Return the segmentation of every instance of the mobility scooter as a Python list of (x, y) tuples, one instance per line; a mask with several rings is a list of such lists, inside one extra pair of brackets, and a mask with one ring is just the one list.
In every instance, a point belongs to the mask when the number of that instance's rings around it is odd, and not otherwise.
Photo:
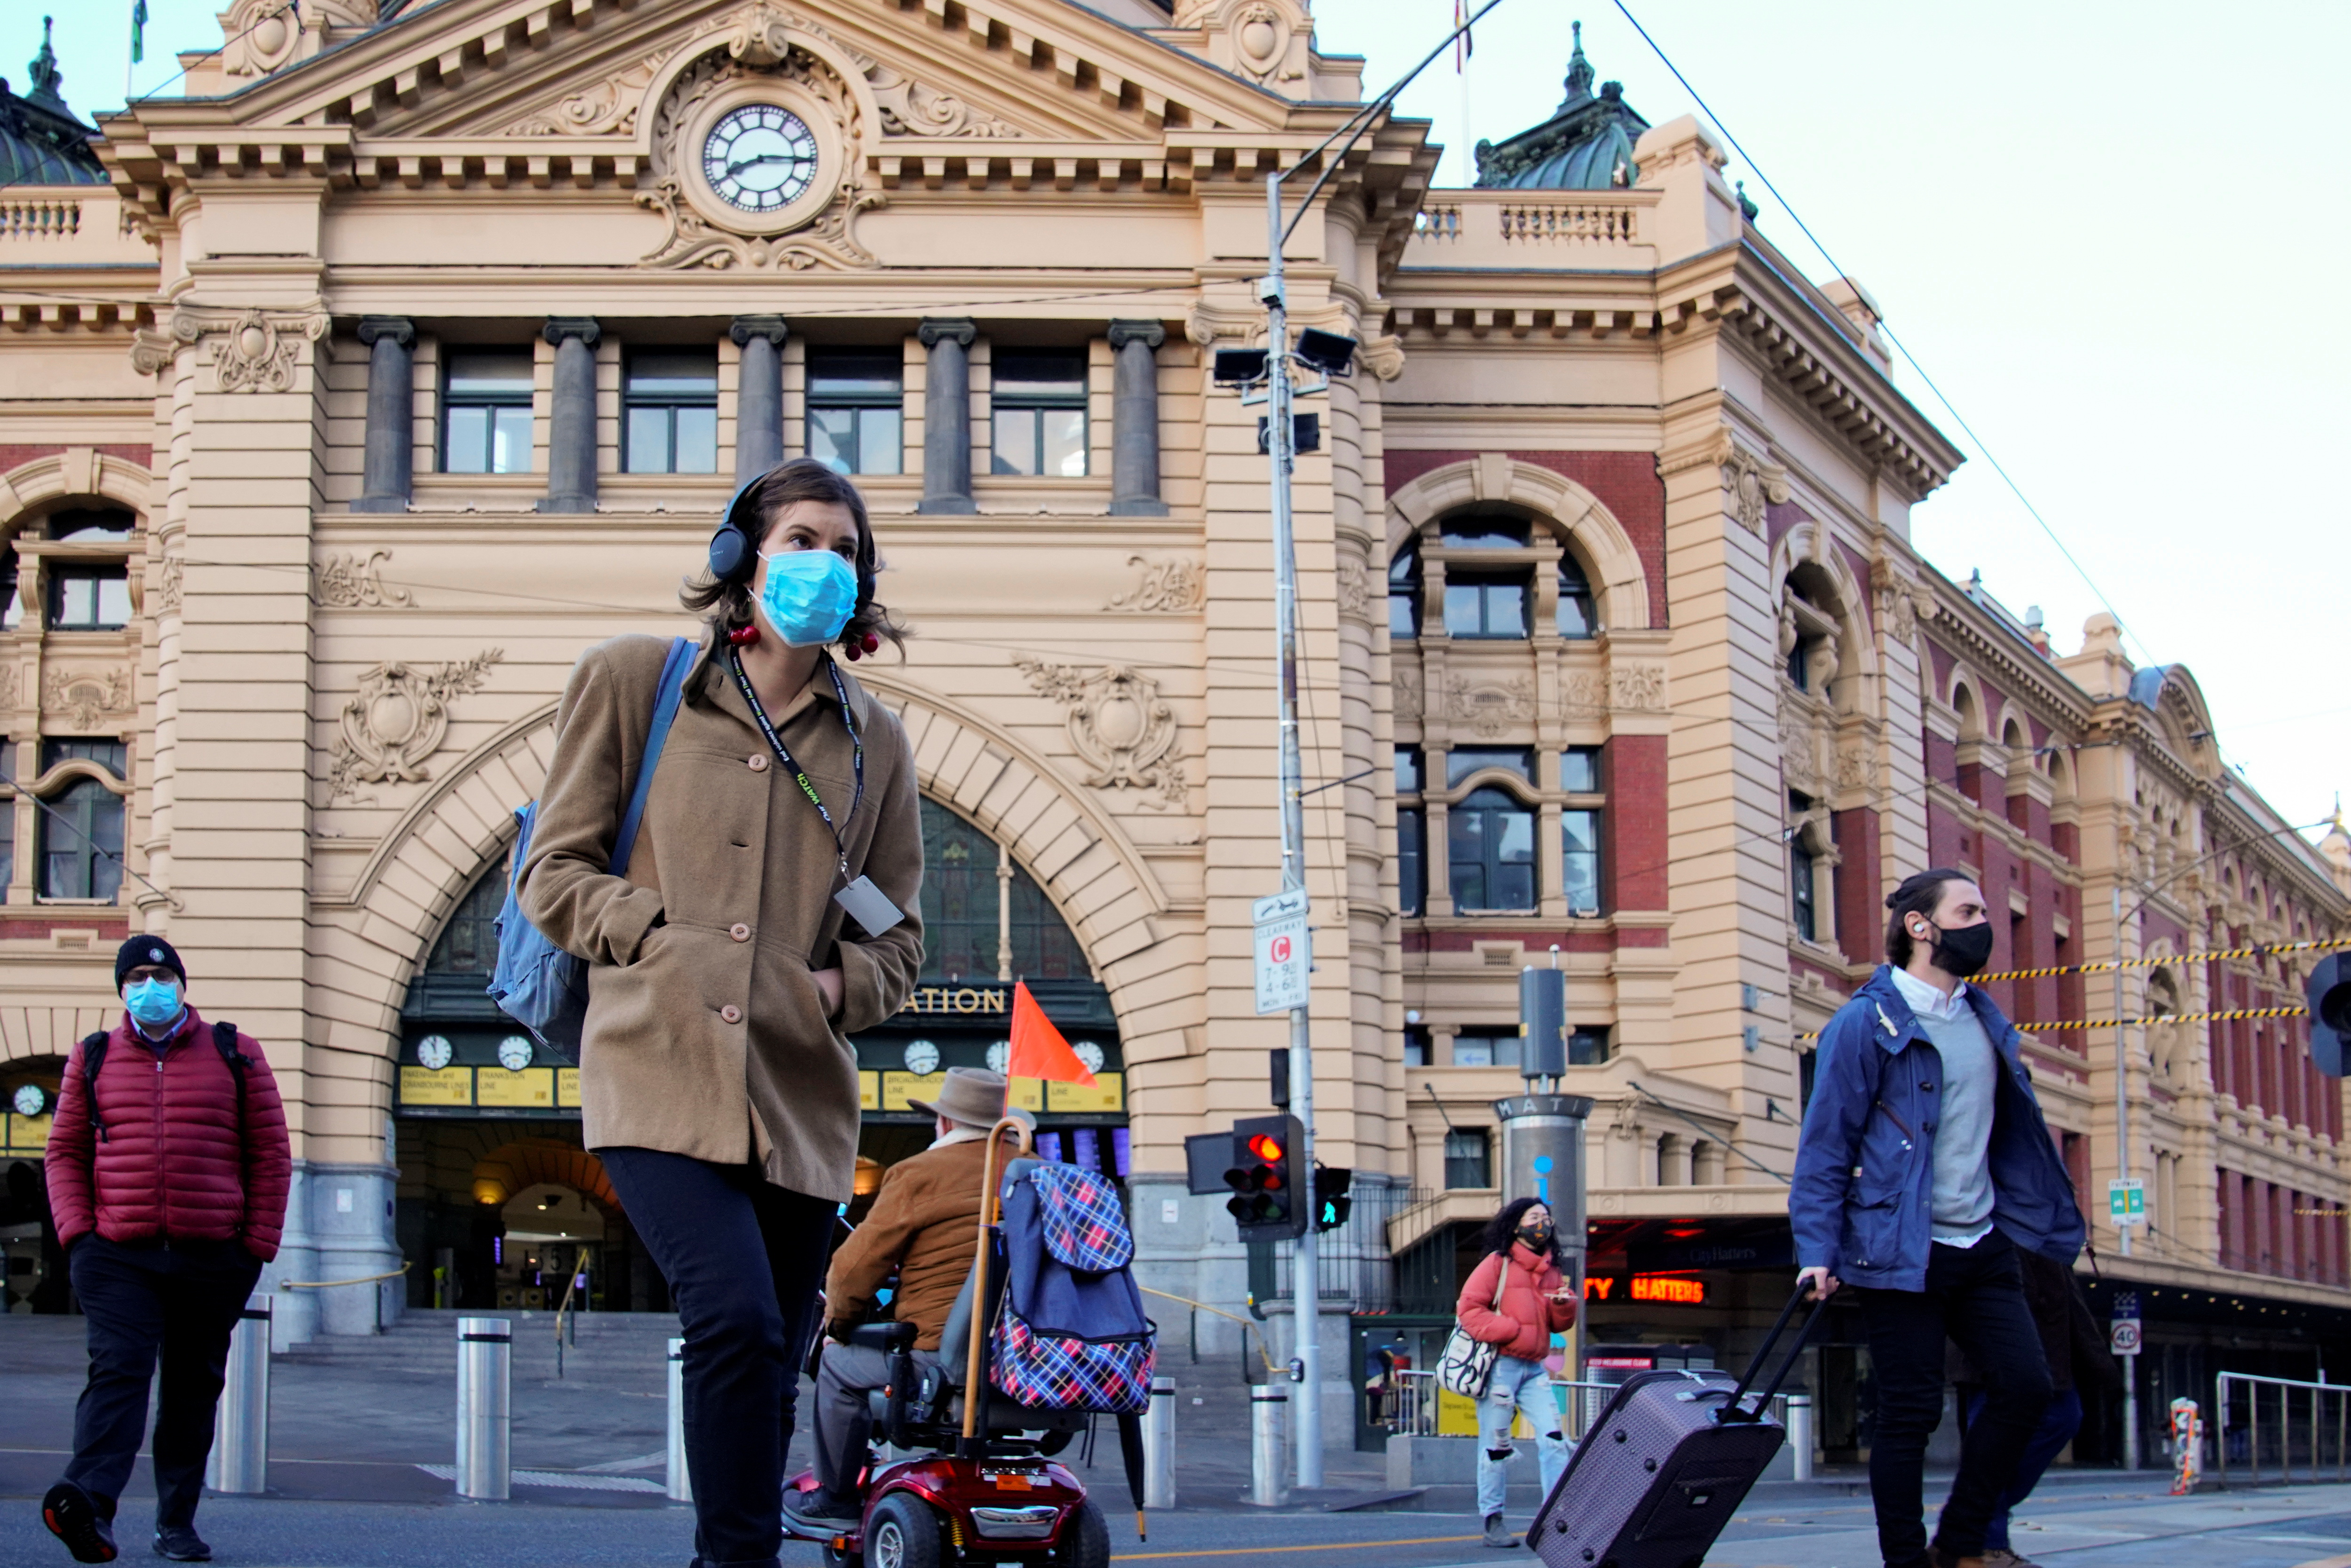
[[(995, 1160), (998, 1134), (1013, 1134), (1022, 1156), (1007, 1162), (1000, 1183), (1005, 1189), (1034, 1169), (1026, 1123), (1008, 1116), (991, 1133), (974, 1270), (950, 1309), (936, 1364), (917, 1364), (912, 1351), (915, 1325), (889, 1321), (853, 1329), (849, 1343), (880, 1350), (889, 1357), (890, 1383), (868, 1395), (873, 1437), (904, 1458), (874, 1457), (864, 1476), (862, 1513), (855, 1527), (817, 1537), (785, 1521), (789, 1537), (820, 1542), (833, 1568), (928, 1568), (1000, 1563), (1037, 1564), (1040, 1568), (1103, 1568), (1112, 1556), (1104, 1515), (1076, 1474), (1054, 1458), (1095, 1418), (1089, 1410), (1044, 1408), (1019, 1403), (991, 1383), (992, 1347), (1002, 1324), (1007, 1282), (1022, 1260), (1007, 1258)], [(1143, 1526), (1141, 1429), (1137, 1414), (1115, 1416), (1139, 1531)], [(812, 1470), (787, 1483), (792, 1490), (811, 1491), (819, 1485)]]

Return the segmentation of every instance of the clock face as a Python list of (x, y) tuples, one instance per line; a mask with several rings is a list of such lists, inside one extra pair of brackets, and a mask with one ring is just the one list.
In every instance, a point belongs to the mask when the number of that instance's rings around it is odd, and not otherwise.
[(1102, 1048), (1092, 1041), (1079, 1041), (1072, 1046), (1072, 1052), (1089, 1072), (1099, 1072), (1102, 1070), (1105, 1058)]
[(702, 155), (704, 174), (713, 191), (731, 206), (755, 214), (778, 213), (807, 193), (816, 178), (819, 143), (804, 120), (786, 109), (766, 104), (747, 104), (726, 114), (708, 131)]
[(533, 1046), (528, 1039), (519, 1035), (506, 1037), (497, 1047), (497, 1058), (501, 1065), (510, 1071), (519, 1071), (529, 1065), (533, 1058)]
[(13, 1095), (13, 1107), (18, 1114), (32, 1117), (42, 1115), (47, 1107), (47, 1094), (39, 1085), (28, 1083), (17, 1087)]
[(453, 1059), (453, 1049), (450, 1041), (444, 1036), (434, 1035), (426, 1037), (419, 1042), (417, 1049), (418, 1060), (421, 1065), (429, 1070), (439, 1071), (447, 1067)]
[(914, 1075), (926, 1076), (937, 1071), (941, 1055), (935, 1044), (927, 1040), (916, 1040), (909, 1043), (904, 1049), (904, 1059), (906, 1070)]
[(987, 1047), (986, 1062), (989, 1069), (999, 1073), (1005, 1072), (1008, 1065), (1009, 1054), (1009, 1041), (997, 1041)]

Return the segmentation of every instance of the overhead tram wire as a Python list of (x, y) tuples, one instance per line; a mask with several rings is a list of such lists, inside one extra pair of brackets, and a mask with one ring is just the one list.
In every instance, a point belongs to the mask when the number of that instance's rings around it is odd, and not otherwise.
[[(2155, 657), (2146, 643), (2128, 625), (2124, 617), (1995, 454), (1892, 329), (1881, 320), (1878, 328), (1973, 444), (2125, 634), (2138, 644), (2143, 657), (2152, 664)], [(1625, 0), (1612, 2), (1709, 120), (1832, 269), (1841, 277), (1849, 276), (1766, 172), (1629, 8)]]

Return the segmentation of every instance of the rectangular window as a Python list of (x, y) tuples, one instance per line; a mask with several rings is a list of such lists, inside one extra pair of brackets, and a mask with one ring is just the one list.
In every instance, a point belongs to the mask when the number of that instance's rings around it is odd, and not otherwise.
[(995, 357), (992, 382), (993, 472), (999, 475), (1083, 476), (1088, 471), (1086, 361), (1082, 351), (1001, 350)]
[(1531, 910), (1535, 906), (1534, 812), (1498, 788), (1490, 787), (1476, 790), (1447, 813), (1451, 891), (1457, 908), (1463, 913)]
[(443, 471), (467, 474), (505, 474), (530, 472), (533, 443), (532, 358), (528, 352), (458, 352), (448, 357), (443, 399), (444, 421)]
[(1406, 546), (1393, 560), (1389, 574), (1388, 602), (1392, 639), (1402, 640), (1416, 639), (1420, 627), (1422, 597), (1419, 557), (1416, 546)]
[(1508, 578), (1447, 578), (1444, 597), (1444, 615), (1447, 635), (1458, 639), (1525, 639), (1529, 634), (1527, 616), (1528, 583), (1523, 574)]
[(1598, 915), (1602, 909), (1601, 862), (1602, 812), (1595, 810), (1564, 810), (1561, 815), (1563, 853), (1562, 891), (1572, 915), (1587, 918)]
[(1445, 1183), (1447, 1189), (1485, 1189), (1492, 1186), (1489, 1134), (1484, 1129), (1447, 1130), (1444, 1141)]
[(129, 622), (131, 604), (125, 565), (59, 560), (51, 564), (46, 574), (49, 586), (48, 617), (50, 629), (60, 631), (106, 631), (121, 629)]
[(1426, 1067), (1431, 1063), (1431, 1043), (1428, 1030), (1423, 1026), (1408, 1025), (1405, 1028), (1403, 1039), (1403, 1064), (1406, 1067)]
[(1609, 1055), (1609, 1030), (1604, 1027), (1572, 1029), (1568, 1040), (1568, 1059), (1570, 1066), (1601, 1065), (1605, 1063)]
[(1424, 762), (1422, 751), (1416, 747), (1397, 747), (1395, 751), (1395, 789), (1398, 797), (1418, 794), (1423, 789)]
[(1399, 913), (1411, 917), (1423, 915), (1426, 902), (1426, 816), (1422, 809), (1400, 809), (1397, 821)]
[(1790, 859), (1790, 881), (1792, 902), (1792, 918), (1797, 936), (1806, 942), (1816, 941), (1818, 929), (1814, 893), (1815, 855), (1798, 837), (1791, 841)]
[(629, 358), (623, 381), (624, 470), (631, 473), (716, 473), (717, 465), (717, 371), (716, 353), (663, 351), (636, 353)]
[(1462, 747), (1447, 752), (1447, 789), (1456, 787), (1480, 768), (1501, 768), (1528, 783), (1533, 782), (1533, 754), (1531, 749), (1515, 747)]
[(1600, 792), (1600, 748), (1593, 747), (1569, 747), (1562, 752), (1561, 789), (1570, 794), (1593, 794)]
[(1457, 1034), (1453, 1042), (1451, 1064), (1458, 1067), (1519, 1067), (1520, 1061), (1521, 1039), (1515, 1032), (1469, 1031)]
[(1556, 616), (1557, 633), (1565, 640), (1589, 640), (1596, 634), (1597, 627), (1593, 599), (1588, 581), (1581, 568), (1570, 558), (1563, 557), (1561, 563)]
[(898, 475), (903, 468), (903, 359), (889, 350), (810, 350), (807, 371), (807, 451), (810, 456), (842, 474)]

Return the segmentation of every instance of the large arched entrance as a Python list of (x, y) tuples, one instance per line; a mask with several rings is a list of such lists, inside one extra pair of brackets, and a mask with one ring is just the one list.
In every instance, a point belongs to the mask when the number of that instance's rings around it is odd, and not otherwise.
[[(569, 1281), (580, 1281), (574, 1304), (596, 1311), (666, 1311), (670, 1295), (581, 1135), (576, 1064), (538, 1047), (486, 998), (507, 872), (503, 857), (482, 871), (440, 931), (403, 1003), (395, 1104), (400, 1178), (396, 1221), (413, 1307), (553, 1308)], [(965, 816), (924, 799), (925, 967), (908, 1009), (856, 1038), (863, 1112), (859, 1189), (869, 1192), (882, 1169), (928, 1145), (933, 1125), (909, 1101), (928, 1098), (948, 1067), (1003, 1065), (1014, 981), (1024, 981), (1097, 1077), (1092, 1088), (1022, 1082), (1015, 1101), (1038, 1117), (1040, 1153), (1124, 1178), (1128, 1164), (1123, 1059), (1114, 1015), (1076, 936), (1032, 875), (996, 840)]]

